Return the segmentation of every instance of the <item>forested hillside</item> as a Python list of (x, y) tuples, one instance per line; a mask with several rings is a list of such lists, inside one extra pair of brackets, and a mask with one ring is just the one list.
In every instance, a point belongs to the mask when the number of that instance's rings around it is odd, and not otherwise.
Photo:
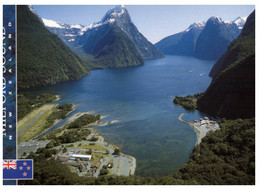
[(82, 62), (79, 57), (68, 48), (58, 37), (47, 30), (44, 25), (39, 18), (35, 14), (31, 12), (28, 6), (19, 5), (17, 8), (17, 30), (18, 40), (17, 44), (18, 70), (18, 86), (19, 90), (26, 88), (38, 86), (50, 85), (69, 80), (76, 80), (85, 75), (89, 73), (88, 69), (86, 67)]
[(248, 18), (244, 28), (241, 34), (237, 39), (233, 41), (229, 47), (228, 51), (220, 58), (213, 68), (211, 73), (214, 73), (214, 77), (212, 82), (208, 88), (203, 95), (199, 99), (198, 97), (197, 106), (199, 110), (207, 113), (210, 115), (228, 118), (232, 119), (237, 118), (250, 118), (255, 116), (255, 12), (253, 12)]
[(95, 56), (95, 61), (98, 66), (106, 68), (113, 68), (131, 66), (143, 65), (143, 60), (135, 45), (120, 28), (116, 25), (112, 23), (113, 24), (106, 24), (100, 27), (99, 30), (94, 32), (89, 35), (85, 43), (82, 48), (84, 52), (91, 54)]

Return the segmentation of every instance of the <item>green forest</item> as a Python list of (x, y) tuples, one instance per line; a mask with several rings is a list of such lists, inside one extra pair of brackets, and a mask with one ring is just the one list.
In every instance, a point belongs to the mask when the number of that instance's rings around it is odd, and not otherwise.
[(224, 117), (229, 119), (242, 118), (251, 118), (255, 116), (255, 11), (249, 15), (249, 16), (243, 29), (239, 37), (230, 43), (230, 45), (228, 49), (212, 68), (211, 73), (214, 77), (209, 87), (197, 101), (197, 106), (199, 110), (213, 116)]
[(108, 68), (113, 68), (122, 67), (133, 66), (142, 65), (145, 63), (144, 62), (134, 43), (128, 38), (126, 34), (124, 34), (118, 26), (115, 25), (107, 29), (106, 35), (99, 41), (93, 52), (96, 58), (97, 63)]
[(76, 128), (80, 128), (82, 126), (87, 126), (87, 125), (95, 122), (100, 120), (100, 115), (93, 115), (89, 114), (85, 114), (81, 116), (77, 119), (71, 123), (70, 123), (68, 127), (69, 129)]
[(39, 107), (45, 103), (48, 103), (53, 101), (56, 100), (56, 96), (50, 94), (44, 93), (41, 94), (31, 98), (25, 96), (25, 95), (21, 93), (17, 95), (18, 102), (17, 100), (18, 106), (18, 112), (17, 110), (18, 116), (18, 120), (22, 119), (25, 116), (33, 110)]
[(179, 105), (185, 108), (185, 109), (193, 111), (193, 110), (197, 109), (197, 100), (200, 95), (201, 97), (201, 94), (197, 94), (193, 95), (189, 95), (184, 97), (179, 96), (175, 96), (175, 97), (173, 101), (174, 104)]

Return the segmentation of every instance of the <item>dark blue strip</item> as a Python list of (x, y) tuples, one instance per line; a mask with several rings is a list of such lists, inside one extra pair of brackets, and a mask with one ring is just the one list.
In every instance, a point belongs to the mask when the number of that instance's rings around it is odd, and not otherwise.
[[(16, 24), (15, 5), (4, 5), (3, 8), (3, 159), (16, 159), (16, 42)], [(4, 181), (4, 184), (12, 185), (16, 184), (16, 181)]]

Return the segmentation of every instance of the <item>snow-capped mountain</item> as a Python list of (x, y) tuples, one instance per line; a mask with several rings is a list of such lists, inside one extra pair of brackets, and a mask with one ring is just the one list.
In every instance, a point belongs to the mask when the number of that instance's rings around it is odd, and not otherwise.
[(203, 30), (200, 34), (197, 40), (196, 46), (194, 51), (194, 55), (199, 58), (206, 59), (210, 59), (215, 60), (219, 58), (226, 50), (229, 44), (232, 40), (230, 36), (231, 36), (227, 27), (225, 23), (220, 17), (214, 17), (216, 16), (209, 18)]
[(232, 22), (237, 25), (239, 29), (243, 29), (244, 26), (247, 19), (247, 17), (239, 17), (237, 18)]
[[(219, 17), (213, 16), (206, 21), (208, 22), (201, 22), (192, 24), (185, 30), (181, 32), (167, 37), (163, 39), (155, 44), (161, 51), (166, 54), (177, 55), (182, 55), (195, 56), (200, 58), (211, 59), (216, 59), (222, 53), (227, 49), (228, 45), (233, 39), (237, 38), (242, 30), (246, 20), (246, 17), (239, 17), (232, 21), (224, 21)], [(211, 51), (212, 55), (205, 52), (207, 51)], [(214, 50), (215, 46), (217, 48)], [(223, 46), (220, 44), (223, 43)]]
[(88, 26), (77, 24), (76, 25), (60, 23), (52, 20), (42, 19), (44, 24), (51, 32), (56, 34), (76, 53), (83, 59), (87, 61), (91, 60), (89, 67), (94, 69), (95, 68), (113, 68), (131, 66), (142, 65), (143, 61), (142, 57), (138, 48), (135, 44), (124, 32), (117, 24), (120, 20), (120, 17), (126, 17), (126, 9), (118, 6), (113, 9), (109, 10), (100, 22), (94, 23)]
[(75, 41), (76, 37), (76, 36), (81, 35), (88, 29), (88, 26), (86, 26), (78, 24), (73, 25), (61, 23), (55, 21), (42, 18), (42, 20), (46, 27), (52, 32), (58, 35), (65, 43), (69, 45), (71, 42)]
[(130, 16), (127, 10), (127, 9), (122, 6), (117, 6), (114, 8), (109, 10), (102, 19), (101, 22), (103, 23), (107, 21), (107, 20), (114, 21), (116, 25), (118, 25), (120, 28), (134, 43), (144, 59), (151, 59), (163, 57), (163, 53), (159, 50), (141, 34), (131, 20)]
[(226, 26), (228, 29), (230, 33), (230, 38), (231, 36), (232, 40), (238, 37), (242, 30), (246, 21), (247, 17), (239, 17), (237, 18), (233, 21), (225, 21)]
[(197, 23), (194, 23), (190, 25), (187, 29), (181, 32), (167, 37), (163, 39), (154, 45), (157, 47), (161, 50), (166, 54), (179, 55), (184, 55), (188, 56), (193, 55), (197, 39), (203, 29), (204, 29), (206, 22), (201, 22)]
[(80, 25), (72, 25), (59, 23), (51, 20), (43, 19), (46, 27), (52, 32), (58, 35), (65, 43), (71, 47), (83, 48), (87, 46), (86, 42), (90, 40), (91, 36), (98, 36), (93, 34), (98, 31), (99, 35), (102, 35), (100, 31), (107, 27), (105, 25), (111, 26), (116, 25), (121, 29), (136, 46), (139, 52), (144, 59), (151, 59), (163, 57), (163, 53), (159, 50), (142, 35), (138, 30), (131, 20), (130, 16), (126, 8), (122, 6), (117, 6), (107, 11), (107, 12), (101, 20), (100, 22), (94, 23), (88, 26)]
[(203, 30), (205, 26), (206, 22), (202, 21), (204, 22), (194, 23), (192, 24), (183, 32), (187, 32), (194, 29)]
[(75, 41), (76, 37), (81, 36), (87, 31), (94, 29), (96, 29), (104, 24), (114, 23), (113, 22), (113, 20), (109, 20), (105, 22), (100, 22), (89, 25), (88, 26), (80, 24), (68, 24), (62, 23), (47, 19), (43, 18), (42, 19), (42, 20), (46, 27), (52, 32), (58, 35), (66, 44), (70, 44)]

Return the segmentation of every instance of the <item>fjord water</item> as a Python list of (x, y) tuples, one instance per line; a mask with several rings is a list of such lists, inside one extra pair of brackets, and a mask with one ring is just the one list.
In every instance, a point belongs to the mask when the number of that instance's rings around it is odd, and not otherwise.
[[(84, 77), (77, 81), (73, 81), (47, 87), (29, 90), (34, 93), (45, 93), (59, 94), (63, 97), (58, 103), (70, 103), (79, 105), (71, 115), (77, 112), (93, 111), (102, 115), (109, 115), (102, 121), (117, 120), (121, 122), (112, 125), (97, 127), (105, 141), (112, 142), (120, 147), (122, 152), (135, 157), (137, 161), (136, 175), (169, 175), (181, 168), (187, 162), (196, 142), (196, 134), (192, 128), (185, 124), (178, 121), (178, 116), (183, 113), (186, 120), (198, 119), (204, 115), (198, 111), (190, 112), (185, 110), (181, 107), (175, 105), (172, 103), (174, 96), (183, 96), (203, 92), (209, 85), (212, 79), (207, 75), (215, 62), (197, 59), (192, 57), (176, 56), (166, 56), (165, 58), (153, 60), (146, 60), (144, 66), (115, 69), (99, 70), (92, 71), (90, 75)], [(62, 125), (67, 119), (54, 127), (56, 128)]]

